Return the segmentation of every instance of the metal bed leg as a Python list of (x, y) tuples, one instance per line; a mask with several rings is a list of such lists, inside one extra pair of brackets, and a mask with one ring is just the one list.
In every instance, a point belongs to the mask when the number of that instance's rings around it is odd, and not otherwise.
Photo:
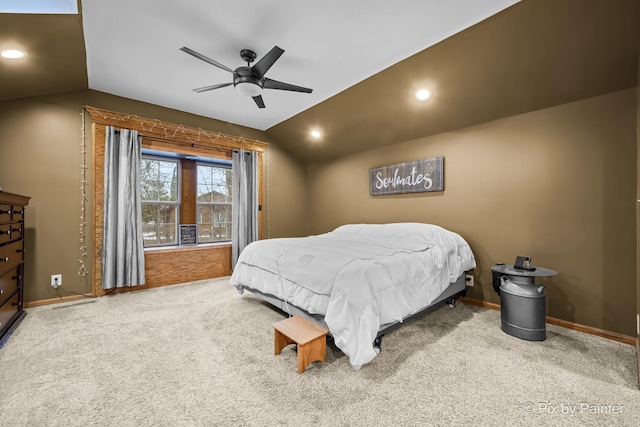
[(378, 336), (374, 339), (373, 346), (378, 349), (378, 353), (381, 353), (382, 349), (381, 344), (384, 334), (379, 336)]

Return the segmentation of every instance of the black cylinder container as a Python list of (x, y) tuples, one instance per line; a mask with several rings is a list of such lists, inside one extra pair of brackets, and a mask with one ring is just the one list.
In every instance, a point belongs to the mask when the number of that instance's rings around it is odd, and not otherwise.
[(512, 277), (502, 276), (500, 290), (502, 330), (511, 335), (525, 340), (542, 341), (546, 339), (546, 295), (544, 291), (544, 286), (535, 284), (535, 277)]

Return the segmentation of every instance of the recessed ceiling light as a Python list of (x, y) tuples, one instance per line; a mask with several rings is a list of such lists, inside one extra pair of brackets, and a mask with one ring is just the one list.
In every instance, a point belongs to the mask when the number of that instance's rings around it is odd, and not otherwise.
[(428, 90), (424, 89), (421, 89), (416, 92), (416, 98), (418, 98), (420, 100), (425, 100), (429, 98), (430, 96), (430, 94)]
[(311, 136), (317, 139), (318, 139), (322, 136), (321, 135), (320, 131), (314, 129), (314, 130), (311, 131)]
[(25, 52), (18, 50), (5, 50), (1, 52), (1, 56), (5, 58), (12, 59), (16, 59), (21, 58), (25, 56)]

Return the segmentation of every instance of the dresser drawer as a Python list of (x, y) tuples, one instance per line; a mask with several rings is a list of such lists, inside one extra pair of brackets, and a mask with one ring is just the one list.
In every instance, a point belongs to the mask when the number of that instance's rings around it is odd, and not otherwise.
[(0, 275), (14, 268), (20, 264), (23, 260), (23, 240), (18, 241), (0, 246)]
[(15, 293), (13, 296), (8, 299), (5, 303), (0, 306), (0, 330), (4, 330), (13, 320), (20, 311), (19, 302), (19, 293)]
[(12, 220), (11, 216), (12, 212), (12, 206), (10, 205), (4, 204), (0, 204), (0, 223), (8, 222)]
[(19, 267), (17, 267), (12, 270), (0, 276), (0, 305), (8, 298), (18, 289), (19, 277)]
[(22, 238), (22, 223), (8, 223), (4, 224), (0, 224), (0, 244), (10, 241), (14, 240), (18, 240)]
[(12, 206), (11, 212), (12, 216), (12, 220), (15, 222), (22, 221), (24, 220), (24, 213), (25, 207), (23, 206)]

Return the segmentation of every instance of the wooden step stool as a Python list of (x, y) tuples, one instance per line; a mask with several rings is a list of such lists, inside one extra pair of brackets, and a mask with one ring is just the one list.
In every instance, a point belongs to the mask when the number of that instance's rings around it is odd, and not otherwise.
[(280, 321), (273, 324), (274, 330), (274, 355), (280, 354), (283, 348), (291, 344), (297, 344), (298, 362), (298, 374), (303, 373), (310, 364), (315, 361), (326, 362), (326, 336), (329, 332), (316, 324), (300, 316), (293, 316)]

